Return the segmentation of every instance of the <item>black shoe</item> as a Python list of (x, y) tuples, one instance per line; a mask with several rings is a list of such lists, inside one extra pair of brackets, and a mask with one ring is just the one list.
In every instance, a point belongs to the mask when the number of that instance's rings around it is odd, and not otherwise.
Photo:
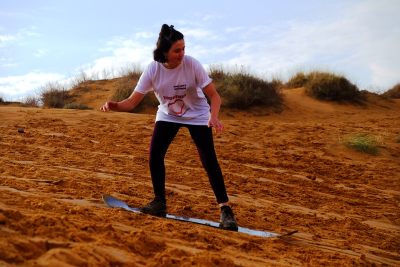
[(232, 209), (228, 206), (222, 206), (221, 208), (220, 227), (221, 228), (227, 230), (238, 231), (238, 226), (233, 213)]
[(141, 212), (147, 214), (160, 217), (166, 217), (166, 211), (167, 207), (166, 206), (166, 202), (156, 197), (156, 198), (145, 206), (141, 208), (140, 209)]

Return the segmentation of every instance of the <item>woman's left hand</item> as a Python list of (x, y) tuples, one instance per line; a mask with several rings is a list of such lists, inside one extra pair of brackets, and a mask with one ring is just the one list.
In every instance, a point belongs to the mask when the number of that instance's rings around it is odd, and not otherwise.
[(216, 133), (219, 134), (223, 132), (224, 127), (222, 123), (220, 122), (218, 118), (214, 118), (210, 117), (208, 124), (208, 127), (213, 127)]

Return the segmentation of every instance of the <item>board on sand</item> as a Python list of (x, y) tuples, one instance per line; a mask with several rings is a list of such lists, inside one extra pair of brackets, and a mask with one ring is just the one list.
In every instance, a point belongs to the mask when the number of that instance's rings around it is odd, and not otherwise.
[[(140, 209), (136, 207), (131, 207), (123, 201), (119, 199), (109, 195), (103, 195), (102, 197), (104, 202), (110, 207), (115, 208), (121, 208), (128, 211), (137, 213), (141, 213)], [(218, 222), (211, 221), (202, 219), (166, 214), (165, 218), (184, 222), (188, 222), (203, 225), (221, 229)], [(256, 230), (238, 226), (238, 232), (247, 234), (255, 236), (271, 238), (272, 237), (281, 237), (291, 235), (298, 231), (294, 231), (284, 234), (280, 234), (272, 232)]]

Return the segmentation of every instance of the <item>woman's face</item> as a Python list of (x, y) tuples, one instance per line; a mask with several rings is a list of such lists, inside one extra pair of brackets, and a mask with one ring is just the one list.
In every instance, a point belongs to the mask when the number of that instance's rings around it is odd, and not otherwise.
[(185, 43), (183, 39), (181, 40), (179, 40), (172, 44), (171, 48), (169, 50), (166, 55), (167, 62), (166, 62), (168, 67), (170, 68), (174, 68), (178, 66), (182, 61), (184, 57), (185, 47)]

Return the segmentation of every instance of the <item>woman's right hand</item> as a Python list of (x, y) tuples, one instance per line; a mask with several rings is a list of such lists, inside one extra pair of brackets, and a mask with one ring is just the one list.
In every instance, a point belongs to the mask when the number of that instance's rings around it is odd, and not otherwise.
[(113, 101), (109, 101), (105, 103), (100, 109), (101, 111), (106, 112), (114, 110), (114, 111), (117, 110), (117, 104), (118, 106), (117, 102)]

